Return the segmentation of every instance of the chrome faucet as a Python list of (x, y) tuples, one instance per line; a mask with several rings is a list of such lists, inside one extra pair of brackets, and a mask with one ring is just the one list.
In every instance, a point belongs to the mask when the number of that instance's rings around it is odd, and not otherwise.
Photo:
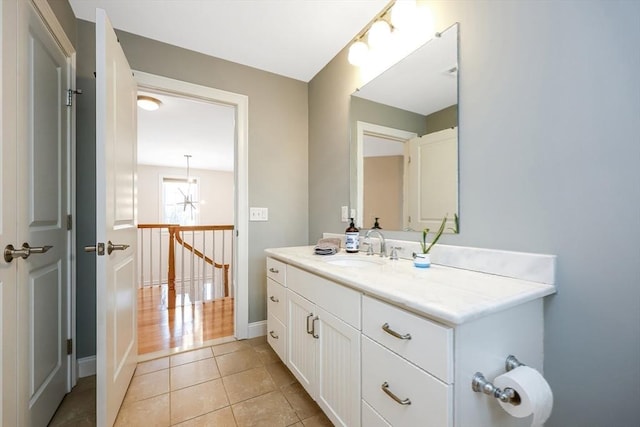
[[(387, 256), (386, 251), (386, 244), (385, 239), (382, 233), (377, 229), (371, 229), (367, 231), (365, 235), (365, 239), (368, 239), (372, 233), (376, 233), (378, 236), (380, 240), (380, 255), (381, 257), (385, 257)], [(371, 251), (372, 246), (370, 245), (369, 247)]]

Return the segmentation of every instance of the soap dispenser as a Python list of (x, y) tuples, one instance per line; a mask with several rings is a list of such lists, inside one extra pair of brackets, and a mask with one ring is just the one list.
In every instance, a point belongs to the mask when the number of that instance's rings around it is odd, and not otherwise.
[(355, 226), (353, 218), (350, 218), (350, 223), (349, 227), (345, 231), (346, 236), (345, 237), (345, 247), (347, 253), (359, 253), (359, 229)]

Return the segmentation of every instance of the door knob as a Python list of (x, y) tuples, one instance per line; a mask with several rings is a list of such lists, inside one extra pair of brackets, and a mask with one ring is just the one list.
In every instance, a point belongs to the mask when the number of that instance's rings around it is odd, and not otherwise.
[(125, 250), (131, 245), (123, 244), (114, 244), (110, 241), (108, 241), (107, 246), (107, 253), (110, 255), (113, 251), (118, 250)]
[(97, 243), (97, 245), (94, 245), (84, 246), (84, 251), (87, 252), (97, 252), (98, 256), (103, 256), (104, 254), (104, 243)]
[(8, 263), (12, 262), (13, 259), (18, 258), (26, 259), (32, 254), (40, 254), (45, 253), (54, 246), (50, 245), (47, 245), (39, 247), (30, 247), (28, 243), (23, 243), (22, 248), (16, 250), (13, 245), (10, 244), (5, 247), (4, 252), (4, 260)]

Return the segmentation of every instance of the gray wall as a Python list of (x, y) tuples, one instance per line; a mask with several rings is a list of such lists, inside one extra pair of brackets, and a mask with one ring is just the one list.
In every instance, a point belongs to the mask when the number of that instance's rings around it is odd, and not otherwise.
[[(638, 426), (640, 414), (640, 176), (640, 2), (622, 1), (430, 1), (438, 30), (460, 21), (460, 234), (443, 236), (444, 243), (557, 255), (557, 295), (545, 299), (545, 374), (554, 392), (555, 406), (547, 426)], [(348, 203), (348, 120), (349, 94), (360, 84), (343, 51), (309, 83), (309, 170), (310, 242), (318, 238), (323, 231), (342, 232), (345, 226), (339, 221), (340, 206)]]
[[(123, 32), (117, 32), (120, 42), (132, 68), (137, 70), (249, 96), (249, 206), (269, 207), (269, 222), (249, 222), (249, 230), (239, 230), (249, 233), (249, 323), (266, 319), (266, 281), (264, 273), (264, 248), (306, 244), (308, 233), (308, 201), (307, 197), (308, 161), (307, 149), (308, 143), (307, 87), (306, 83), (215, 58)], [(78, 178), (78, 245), (82, 246), (95, 237), (95, 171), (95, 84), (93, 74), (95, 61), (94, 24), (78, 20), (78, 86), (86, 91), (79, 99), (77, 112)], [(78, 358), (95, 353), (95, 264), (80, 252), (78, 258)]]

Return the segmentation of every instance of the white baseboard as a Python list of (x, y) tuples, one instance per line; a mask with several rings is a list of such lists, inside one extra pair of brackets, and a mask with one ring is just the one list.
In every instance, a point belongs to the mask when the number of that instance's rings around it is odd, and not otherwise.
[(249, 339), (267, 335), (267, 320), (262, 320), (264, 321), (255, 322), (248, 324), (248, 338)]
[(77, 367), (78, 373), (77, 378), (81, 378), (94, 375), (96, 374), (96, 356), (90, 356), (78, 359), (77, 360)]

